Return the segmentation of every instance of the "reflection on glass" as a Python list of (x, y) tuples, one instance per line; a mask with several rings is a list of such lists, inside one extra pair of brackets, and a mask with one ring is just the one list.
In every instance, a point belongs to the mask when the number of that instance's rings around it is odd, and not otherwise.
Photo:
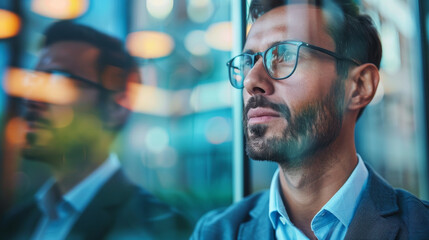
[(34, 72), (16, 68), (11, 68), (6, 74), (4, 78), (5, 90), (9, 95), (44, 102), (58, 104), (69, 104), (75, 101), (78, 97), (78, 88), (75, 81), (68, 77), (58, 74), (54, 74), (42, 72)]
[(0, 39), (12, 37), (16, 35), (18, 33), (20, 29), (21, 21), (19, 17), (15, 14), (9, 11), (2, 9), (0, 9)]
[(173, 51), (174, 47), (174, 43), (172, 38), (167, 34), (159, 32), (147, 31), (142, 31), (140, 32), (134, 32), (130, 34), (127, 38), (127, 47), (130, 52), (133, 56), (149, 59), (164, 57), (168, 55)]
[[(229, 57), (229, 51), (232, 40), (227, 40), (227, 46), (218, 46), (210, 41), (224, 42), (224, 38), (231, 36), (229, 1), (170, 1), (151, 1), (133, 0), (122, 3), (115, 0), (98, 1), (78, 0), (52, 1), (48, 0), (22, 1), (20, 16), (23, 20), (21, 33), (17, 46), (7, 43), (15, 64), (4, 73), (3, 89), (10, 95), (7, 108), (11, 109), (11, 116), (6, 117), (4, 130), (7, 135), (8, 146), (21, 146), (30, 141), (39, 146), (52, 146), (52, 150), (67, 149), (71, 152), (90, 144), (97, 144), (103, 147), (112, 144), (126, 176), (136, 184), (182, 212), (193, 224), (204, 213), (210, 209), (231, 204), (232, 198), (232, 148), (231, 93), (224, 64)], [(80, 71), (69, 72), (62, 68), (29, 70), (37, 67), (45, 37), (43, 31), (57, 19), (71, 19), (75, 23), (80, 23), (117, 37), (127, 44), (123, 47), (133, 55), (136, 65), (126, 77), (127, 85), (118, 85), (116, 79), (123, 78), (123, 66), (113, 64), (106, 66), (98, 78), (93, 78)], [(8, 192), (14, 203), (30, 199), (52, 174), (50, 166), (39, 162), (22, 161), (18, 150), (10, 148), (3, 156), (8, 175), (3, 177), (14, 194)], [(114, 109), (124, 109), (128, 112), (127, 121), (113, 143), (111, 133), (103, 128), (107, 116), (100, 117), (99, 110), (91, 104), (99, 91), (114, 92), (119, 89), (123, 90), (110, 95), (106, 100), (112, 100)], [(20, 116), (20, 106), (32, 103), (36, 107), (49, 106), (53, 108), (49, 129), (37, 129), (37, 137), (27, 139), (26, 132), (28, 125), (25, 118)], [(86, 64), (82, 61), (73, 61), (81, 67), (98, 66), (110, 57), (104, 55), (96, 65)], [(102, 87), (85, 85), (83, 79), (93, 80)], [(131, 216), (145, 216), (142, 212), (135, 211)], [(70, 106), (77, 103), (85, 112)], [(132, 233), (125, 231), (117, 234), (125, 236)], [(70, 51), (66, 56), (79, 51)], [(217, 24), (225, 27), (213, 28)], [(89, 55), (92, 51), (83, 51)], [(106, 199), (115, 198), (109, 195)]]
[(87, 11), (89, 3), (88, 0), (32, 0), (31, 10), (40, 15), (52, 18), (61, 19), (71, 19), (79, 17)]

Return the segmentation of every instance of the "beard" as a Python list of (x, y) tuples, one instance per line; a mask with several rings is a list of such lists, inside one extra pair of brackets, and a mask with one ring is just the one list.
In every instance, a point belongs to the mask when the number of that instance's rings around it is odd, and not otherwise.
[[(26, 140), (25, 144), (20, 150), (22, 157), (27, 160), (43, 163), (57, 169), (73, 164), (76, 167), (88, 165), (89, 160), (85, 158), (90, 154), (89, 149), (94, 150), (94, 145), (102, 146), (108, 151), (109, 146), (102, 143), (106, 142), (110, 143), (103, 134), (102, 123), (98, 115), (89, 113), (83, 113), (75, 111), (73, 120), (67, 126), (61, 127), (55, 127), (54, 122), (50, 119), (37, 116), (32, 116), (30, 113), (24, 116), (27, 121), (35, 121), (40, 124), (43, 124), (43, 129), (38, 129), (35, 131), (26, 133)], [(73, 159), (73, 162), (66, 162), (65, 159)]]
[[(331, 88), (329, 93), (324, 99), (310, 103), (292, 115), (289, 107), (285, 104), (280, 104), (271, 102), (262, 95), (257, 95), (250, 98), (244, 109), (243, 119), (245, 136), (247, 141), (246, 146), (246, 151), (249, 157), (256, 160), (265, 160), (277, 162), (283, 167), (290, 169), (300, 168), (311, 163), (309, 162), (310, 156), (314, 156), (317, 152), (326, 148), (337, 138), (340, 133), (343, 119), (342, 115), (344, 107), (344, 81), (338, 79)], [(255, 124), (248, 126), (247, 112), (252, 108), (263, 107), (270, 108), (278, 112), (282, 118), (286, 121), (287, 125), (283, 130), (281, 136), (265, 137), (269, 127), (267, 124)]]

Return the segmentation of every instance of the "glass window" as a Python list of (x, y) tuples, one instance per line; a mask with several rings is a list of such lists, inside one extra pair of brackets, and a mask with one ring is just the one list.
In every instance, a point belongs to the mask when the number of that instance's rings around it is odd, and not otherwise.
[[(23, 84), (22, 75), (29, 79), (31, 75), (46, 76), (41, 73), (32, 71), (36, 68), (41, 72), (47, 72), (44, 68), (40, 69), (46, 30), (53, 24), (64, 19), (93, 28), (105, 34), (119, 39), (136, 63), (137, 80), (127, 85), (127, 109), (131, 111), (126, 122), (108, 151), (116, 153), (122, 170), (130, 181), (172, 208), (177, 209), (193, 226), (201, 215), (212, 209), (232, 204), (232, 143), (233, 139), (232, 114), (232, 92), (228, 81), (225, 63), (229, 58), (233, 43), (230, 1), (210, 0), (158, 0), (102, 1), (80, 0), (57, 1), (43, 0), (25, 0), (16, 2), (14, 11), (21, 21), (20, 34), (0, 40), (0, 72), (6, 80), (11, 78), (12, 74), (7, 75), (12, 68)], [(28, 161), (28, 157), (22, 156), (22, 144), (28, 144), (29, 138), (26, 125), (26, 118), (21, 117), (22, 100), (30, 97), (24, 93), (13, 95), (11, 90), (5, 89), (9, 93), (1, 107), (4, 120), (4, 138), (2, 152), (2, 181), (6, 200), (2, 207), (2, 211), (32, 199), (53, 175), (58, 177), (57, 172), (49, 163), (38, 161)], [(79, 145), (79, 140), (71, 137), (85, 131), (90, 135), (96, 130), (72, 128), (61, 140), (69, 139), (68, 148)], [(86, 118), (76, 112), (64, 111), (61, 116), (68, 116), (69, 122), (64, 123), (65, 128), (72, 126), (75, 121), (88, 122), (95, 119)], [(99, 76), (102, 81), (122, 72), (120, 65)], [(47, 100), (39, 91), (28, 100), (36, 102)], [(82, 98), (75, 101), (87, 101), (97, 93), (80, 93)], [(64, 196), (84, 181), (83, 177), (63, 192)], [(96, 141), (88, 142), (88, 146), (99, 146), (104, 140), (100, 138)], [(112, 56), (104, 55), (98, 60), (97, 65)], [(78, 65), (82, 58), (71, 59), (73, 64)], [(49, 75), (49, 82), (59, 81), (53, 75)], [(73, 74), (82, 78), (83, 70)], [(93, 176), (92, 168), (85, 176)], [(60, 140), (53, 144), (61, 148)], [(96, 163), (94, 170), (102, 164)], [(90, 108), (89, 102), (83, 107)], [(104, 119), (96, 119), (102, 124)], [(0, 8), (8, 9), (7, 4)], [(80, 168), (77, 163), (74, 170)], [(93, 108), (94, 113), (100, 110)]]
[[(377, 0), (362, 0), (360, 4), (363, 10), (372, 17), (378, 29), (383, 44), (383, 56), (380, 69), (381, 81), (374, 99), (357, 123), (356, 132), (356, 144), (358, 152), (366, 162), (385, 178), (395, 187), (403, 188), (422, 198), (428, 199), (426, 136), (426, 121), (422, 71), (428, 67), (422, 66), (421, 46), (418, 40), (420, 33), (418, 15), (418, 8), (414, 5), (414, 1), (391, 1), (387, 5), (385, 1)], [(251, 161), (249, 170), (251, 175), (250, 180), (252, 192), (268, 188), (277, 165), (265, 162)]]
[(414, 194), (423, 198), (427, 198), (427, 183), (426, 160), (426, 150), (425, 114), (424, 114), (422, 74), (419, 38), (420, 32), (417, 14), (418, 10), (412, 1), (393, 1), (387, 5), (379, 1), (363, 1), (363, 6), (375, 21), (379, 31), (383, 47), (383, 55), (380, 72), (381, 81), (374, 99), (358, 123), (356, 134), (356, 139), (358, 150), (367, 161), (394, 186), (406, 189)]

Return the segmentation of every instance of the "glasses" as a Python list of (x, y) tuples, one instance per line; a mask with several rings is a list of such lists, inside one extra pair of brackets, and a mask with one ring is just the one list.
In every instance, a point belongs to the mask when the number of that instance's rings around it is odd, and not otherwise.
[(48, 71), (43, 71), (46, 73), (51, 74), (51, 77), (55, 78), (55, 77), (71, 79), (75, 81), (80, 83), (84, 83), (87, 86), (101, 90), (105, 91), (109, 91), (110, 90), (104, 87), (104, 86), (100, 84), (90, 80), (76, 75), (71, 73), (58, 70), (50, 70)]
[(244, 80), (249, 72), (254, 66), (257, 60), (257, 56), (263, 56), (263, 65), (266, 72), (272, 79), (279, 80), (285, 79), (291, 76), (295, 71), (297, 67), (299, 54), (301, 47), (306, 47), (323, 53), (342, 61), (347, 61), (357, 65), (361, 65), (358, 61), (338, 55), (334, 52), (300, 41), (284, 41), (275, 44), (263, 52), (251, 53), (243, 53), (233, 58), (227, 62), (227, 65), (229, 73), (229, 79), (232, 86), (238, 89), (242, 89), (244, 86)]

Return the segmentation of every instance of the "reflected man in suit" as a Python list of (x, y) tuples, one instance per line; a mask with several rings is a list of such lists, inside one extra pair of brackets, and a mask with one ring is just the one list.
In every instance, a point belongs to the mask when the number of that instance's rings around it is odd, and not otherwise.
[(379, 82), (379, 67), (382, 51), (379, 36), (369, 16), (361, 14), (353, 0), (252, 0), (250, 7), (250, 17), (254, 21), (246, 40), (243, 52), (228, 62), (230, 81), (234, 88), (243, 89), (244, 111), (243, 120), (247, 154), (253, 159), (278, 162), (278, 169), (273, 177), (270, 190), (252, 195), (226, 209), (214, 210), (200, 220), (194, 232), (193, 239), (429, 239), (429, 204), (402, 190), (394, 189), (369, 167), (356, 152), (354, 137), (355, 124), (363, 110), (373, 98)]
[[(131, 183), (124, 175), (117, 155), (109, 150), (110, 146), (121, 128), (125, 123), (130, 113), (126, 91), (127, 84), (140, 82), (136, 63), (123, 47), (120, 41), (92, 28), (67, 21), (60, 21), (50, 26), (45, 33), (44, 45), (35, 71), (24, 73), (33, 92), (22, 102), (22, 116), (27, 123), (26, 142), (22, 149), (22, 155), (25, 159), (39, 161), (47, 164), (52, 168), (53, 178), (46, 182), (30, 202), (15, 208), (3, 219), (0, 235), (6, 239), (165, 239), (186, 238), (188, 226), (185, 218), (144, 190)], [(42, 89), (44, 93), (49, 92), (49, 96), (39, 96)]]

